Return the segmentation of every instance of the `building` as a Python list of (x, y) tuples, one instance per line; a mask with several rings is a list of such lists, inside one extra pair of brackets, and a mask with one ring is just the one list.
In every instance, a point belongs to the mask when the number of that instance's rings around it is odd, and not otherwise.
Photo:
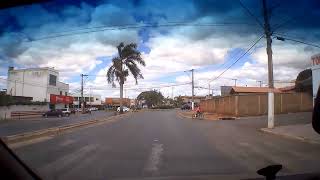
[(312, 67), (311, 66), (312, 74), (312, 78), (313, 94), (313, 99), (315, 99), (317, 95), (318, 89), (320, 85), (320, 54), (317, 54), (311, 57), (311, 61)]
[(51, 109), (58, 108), (68, 107), (69, 104), (72, 104), (73, 98), (69, 94), (69, 85), (65, 83), (59, 81), (59, 72), (53, 68), (40, 68), (18, 69), (14, 69), (13, 67), (9, 67), (8, 71), (7, 86), (7, 94), (13, 96), (32, 97), (32, 101), (43, 102), (48, 102)]
[[(270, 89), (267, 87), (245, 87), (237, 86), (235, 87), (236, 86), (232, 87), (230, 91), (230, 95), (236, 95), (234, 94), (241, 95), (247, 94), (260, 93), (268, 93)], [(273, 91), (275, 93), (279, 93), (282, 92), (278, 89), (274, 88)]]
[[(84, 94), (83, 96), (85, 103), (86, 106), (93, 107), (101, 108), (103, 105), (102, 100), (100, 95), (94, 94)], [(74, 99), (73, 103), (74, 107), (80, 108), (82, 106), (79, 106), (80, 102), (79, 102), (81, 99), (81, 94), (79, 93), (75, 94), (72, 94), (73, 99)]]
[[(107, 98), (109, 97), (105, 98), (105, 105), (109, 108), (119, 107), (120, 105), (120, 98)], [(130, 106), (131, 103), (129, 98), (123, 98), (122, 101), (123, 106), (131, 107)]]
[[(193, 102), (192, 101), (192, 96), (180, 96), (182, 99), (184, 104), (189, 103)], [(206, 99), (206, 97), (204, 96), (194, 96), (194, 102), (196, 103), (200, 103), (200, 101)]]
[(225, 96), (230, 95), (230, 92), (232, 88), (232, 86), (223, 86), (219, 87), (221, 88), (221, 96)]

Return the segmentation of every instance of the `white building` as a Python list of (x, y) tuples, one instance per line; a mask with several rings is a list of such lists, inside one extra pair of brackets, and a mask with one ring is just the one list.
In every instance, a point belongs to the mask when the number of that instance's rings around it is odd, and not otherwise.
[[(96, 107), (104, 105), (102, 104), (102, 100), (100, 95), (92, 94), (84, 94), (83, 96), (86, 103), (86, 106), (91, 106)], [(72, 95), (74, 102), (73, 100), (73, 104), (76, 108), (77, 107), (79, 106), (79, 102), (81, 99), (81, 94), (79, 93), (80, 94), (76, 93), (78, 94), (72, 94), (71, 97)]]
[(14, 96), (32, 97), (34, 101), (46, 102), (50, 102), (52, 108), (59, 108), (66, 107), (73, 99), (68, 95), (69, 89), (69, 85), (65, 83), (59, 81), (59, 72), (53, 68), (40, 68), (18, 69), (14, 69), (13, 67), (9, 67), (8, 71), (7, 84), (7, 94)]
[(313, 91), (313, 97), (315, 100), (318, 90), (318, 89), (320, 85), (320, 54), (317, 54), (311, 57), (312, 68), (311, 66), (312, 73), (312, 77)]

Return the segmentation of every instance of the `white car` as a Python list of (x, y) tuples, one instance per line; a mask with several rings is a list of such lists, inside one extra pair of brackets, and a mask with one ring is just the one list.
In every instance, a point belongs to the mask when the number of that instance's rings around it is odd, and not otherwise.
[(64, 116), (70, 116), (71, 112), (69, 108), (65, 108), (61, 109), (61, 110)]
[[(127, 112), (130, 111), (130, 108), (123, 106), (123, 112)], [(120, 112), (120, 107), (119, 108), (118, 106), (117, 111)]]
[(92, 107), (88, 110), (93, 111), (97, 111), (99, 109), (96, 107)]

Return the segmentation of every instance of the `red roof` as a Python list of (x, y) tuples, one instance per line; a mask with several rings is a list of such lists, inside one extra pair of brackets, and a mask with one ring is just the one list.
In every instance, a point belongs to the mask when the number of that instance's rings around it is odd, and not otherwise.
[[(265, 93), (269, 92), (270, 88), (266, 87), (242, 87), (236, 86), (238, 87), (232, 87), (232, 89), (230, 91), (231, 95), (233, 93)], [(278, 89), (274, 88), (273, 91), (275, 93), (279, 93), (282, 92)]]

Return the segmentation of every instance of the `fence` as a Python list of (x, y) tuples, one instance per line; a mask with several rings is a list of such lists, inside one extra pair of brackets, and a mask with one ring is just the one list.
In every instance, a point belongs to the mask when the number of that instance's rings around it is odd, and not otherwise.
[[(217, 97), (217, 98), (201, 101), (200, 105), (202, 110), (206, 112), (209, 112), (222, 114), (236, 116), (251, 116), (266, 115), (268, 106), (267, 94), (248, 94), (246, 95), (237, 95)], [(312, 98), (309, 94), (305, 93), (275, 93), (275, 104), (274, 106), (275, 110), (275, 114), (280, 114), (297, 112), (312, 111), (313, 107), (313, 103)]]
[(42, 114), (42, 112), (48, 111), (49, 107), (48, 105), (12, 105), (10, 106), (0, 106), (0, 120), (3, 119), (19, 119), (27, 117), (40, 117)]

